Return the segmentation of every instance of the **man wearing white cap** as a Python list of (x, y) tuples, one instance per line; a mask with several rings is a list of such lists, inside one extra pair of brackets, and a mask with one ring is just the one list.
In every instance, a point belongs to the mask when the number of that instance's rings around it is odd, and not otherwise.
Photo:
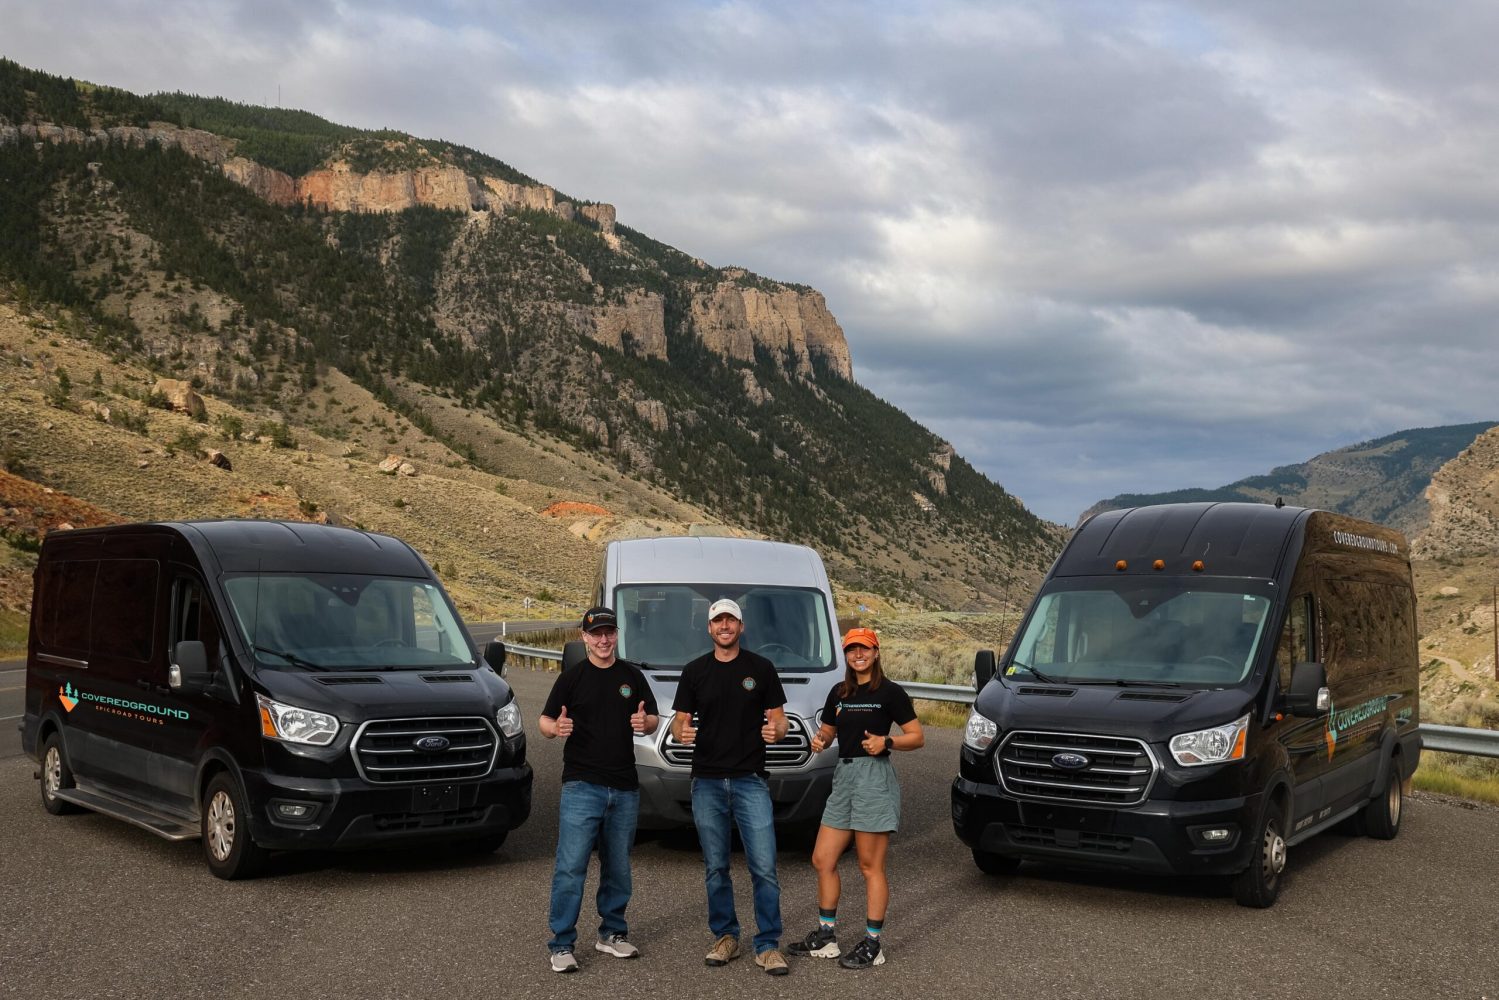
[(779, 949), (781, 925), (773, 811), (766, 774), (766, 747), (786, 736), (785, 694), (773, 662), (739, 646), (744, 626), (740, 608), (734, 600), (722, 599), (710, 605), (708, 630), (715, 648), (684, 666), (674, 703), (673, 733), (678, 741), (693, 746), (692, 812), (705, 860), (709, 926), (716, 940), (704, 963), (719, 967), (740, 956), (739, 927), (729, 869), (732, 831), (737, 825), (751, 874), (757, 931), (754, 939), (755, 963), (770, 975), (785, 975), (790, 971)]

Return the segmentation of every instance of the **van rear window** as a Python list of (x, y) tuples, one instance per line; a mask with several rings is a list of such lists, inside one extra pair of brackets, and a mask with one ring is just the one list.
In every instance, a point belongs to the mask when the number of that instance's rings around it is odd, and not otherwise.
[(99, 564), (97, 560), (69, 560), (43, 563), (41, 584), (38, 590), (40, 605), (36, 614), (40, 642), (49, 650), (66, 651), (86, 654), (90, 647), (90, 634), (94, 586)]

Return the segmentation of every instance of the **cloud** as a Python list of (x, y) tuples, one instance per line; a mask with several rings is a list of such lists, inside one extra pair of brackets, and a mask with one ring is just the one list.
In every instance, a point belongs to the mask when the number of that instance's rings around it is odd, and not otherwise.
[(622, 222), (705, 259), (819, 287), (846, 330), (859, 380), (953, 442), (973, 463), (1049, 518), (1065, 521), (1106, 495), (1218, 484), (1402, 427), (1492, 419), (1492, 338), (1499, 271), (1499, 79), (1490, 68), (1499, 9), (1478, 0), (1419, 6), (1392, 0), (1330, 0), (1318, 4), (1159, 2), (735, 2), (381, 3), (159, 4), (122, 0), (57, 11), (20, 0), (0, 0), (0, 52), (25, 64), (143, 91), (179, 89), (304, 108), (349, 125), (395, 128), (474, 146), (574, 196), (615, 203)]

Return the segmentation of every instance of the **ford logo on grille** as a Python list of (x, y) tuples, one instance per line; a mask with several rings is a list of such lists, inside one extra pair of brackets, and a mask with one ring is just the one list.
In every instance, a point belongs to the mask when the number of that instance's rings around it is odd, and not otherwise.
[(1051, 759), (1053, 765), (1059, 768), (1071, 770), (1077, 770), (1088, 766), (1091, 762), (1087, 757), (1081, 754), (1070, 752), (1062, 752), (1054, 755)]
[(450, 740), (444, 736), (436, 735), (430, 735), (419, 738), (414, 741), (414, 746), (418, 749), (423, 751), (434, 752), (446, 750), (450, 745)]

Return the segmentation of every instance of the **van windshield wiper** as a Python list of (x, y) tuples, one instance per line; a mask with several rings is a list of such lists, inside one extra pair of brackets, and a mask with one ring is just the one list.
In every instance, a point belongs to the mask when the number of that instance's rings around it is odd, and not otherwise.
[(293, 666), (325, 672), (332, 669), (312, 662), (287, 652), (264, 646), (256, 645), (252, 648), (258, 652), (264, 652), (281, 658)]
[(1071, 682), (1059, 681), (1043, 673), (1032, 666), (1023, 662), (1016, 660), (1011, 660), (1011, 667), (1017, 666), (1021, 669), (1028, 671), (1035, 679), (1043, 683), (1054, 684), (1072, 683)]

